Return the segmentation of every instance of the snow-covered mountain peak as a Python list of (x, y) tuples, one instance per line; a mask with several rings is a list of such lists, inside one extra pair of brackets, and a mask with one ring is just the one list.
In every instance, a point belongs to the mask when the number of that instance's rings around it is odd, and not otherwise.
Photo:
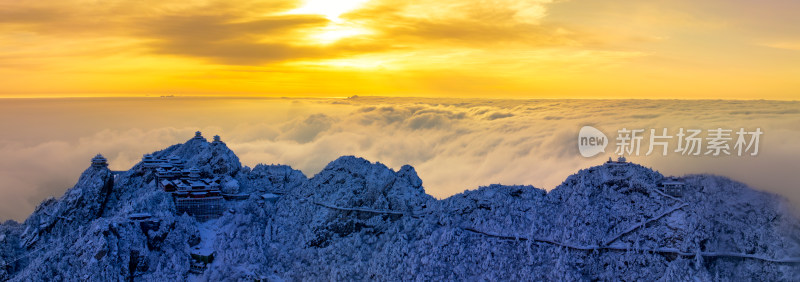
[(666, 177), (651, 169), (629, 162), (610, 162), (578, 171), (550, 192), (530, 186), (491, 185), (438, 200), (425, 193), (423, 183), (412, 166), (406, 165), (395, 171), (382, 164), (351, 156), (339, 157), (311, 178), (286, 165), (258, 165), (253, 168), (242, 167), (237, 156), (218, 138), (210, 143), (198, 133), (194, 138), (149, 155), (128, 171), (109, 171), (105, 158), (97, 155), (75, 185), (58, 199), (46, 199), (23, 224), (0, 223), (0, 280), (27, 281), (52, 280), (133, 280), (156, 281), (191, 280), (223, 281), (240, 280), (731, 280), (800, 281), (800, 219), (782, 209), (782, 197), (754, 190), (730, 179), (708, 175)]
[(196, 168), (200, 170), (203, 175), (222, 174), (235, 175), (241, 168), (241, 164), (237, 155), (222, 141), (209, 142), (201, 136), (196, 136), (181, 144), (177, 144), (152, 154), (156, 158), (170, 159), (172, 158), (177, 159), (183, 162), (185, 168)]
[(389, 168), (380, 163), (373, 163), (363, 158), (350, 155), (348, 156), (341, 156), (335, 160), (327, 164), (323, 171), (345, 171), (356, 174), (360, 173), (364, 173), (365, 171), (370, 169), (374, 166), (381, 168), (387, 169)]
[(319, 173), (310, 179), (308, 183), (300, 192), (303, 197), (309, 197), (315, 200), (338, 206), (353, 207), (359, 207), (406, 212), (425, 207), (427, 202), (434, 199), (425, 193), (421, 181), (412, 167), (407, 165), (402, 167), (400, 171), (396, 172), (380, 163), (372, 163), (365, 159), (352, 156), (343, 156), (330, 163)]

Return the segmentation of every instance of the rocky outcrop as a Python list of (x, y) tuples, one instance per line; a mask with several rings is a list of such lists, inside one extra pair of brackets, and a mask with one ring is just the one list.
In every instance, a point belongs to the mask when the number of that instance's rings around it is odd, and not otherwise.
[[(45, 280), (146, 280), (165, 281), (195, 279), (221, 281), (264, 279), (311, 280), (749, 280), (800, 280), (800, 221), (781, 197), (752, 189), (729, 179), (708, 175), (690, 175), (680, 179), (685, 184), (681, 196), (668, 196), (660, 185), (666, 178), (654, 170), (630, 163), (608, 163), (579, 171), (550, 192), (530, 186), (491, 185), (437, 200), (425, 193), (424, 184), (410, 165), (397, 170), (353, 156), (340, 157), (308, 180), (302, 172), (283, 165), (258, 165), (253, 168), (242, 167), (236, 155), (223, 143), (194, 138), (154, 153), (155, 157), (177, 156), (207, 176), (221, 178), (226, 190), (251, 196), (226, 202), (225, 211), (220, 218), (202, 222), (185, 215), (177, 215), (170, 194), (157, 189), (152, 173), (139, 164), (127, 172), (114, 173), (103, 167), (90, 167), (62, 198), (45, 200), (23, 224), (10, 222), (0, 225), (0, 279), (18, 281)], [(212, 252), (214, 257), (198, 274), (190, 272), (191, 254), (197, 247)], [(152, 217), (130, 217), (135, 213), (147, 213)]]

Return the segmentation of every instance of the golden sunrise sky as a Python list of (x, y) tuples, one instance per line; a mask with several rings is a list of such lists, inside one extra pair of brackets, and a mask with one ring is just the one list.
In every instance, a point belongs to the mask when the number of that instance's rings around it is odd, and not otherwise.
[(356, 95), (506, 98), (645, 98), (774, 99), (797, 100), (800, 96), (800, 0), (703, 0), (644, 1), (624, 0), (595, 1), (507, 0), (315, 0), (303, 1), (207, 0), (199, 1), (87, 0), (0, 0), (0, 97), (36, 97), (182, 95), (252, 95), (306, 97), (334, 97)]

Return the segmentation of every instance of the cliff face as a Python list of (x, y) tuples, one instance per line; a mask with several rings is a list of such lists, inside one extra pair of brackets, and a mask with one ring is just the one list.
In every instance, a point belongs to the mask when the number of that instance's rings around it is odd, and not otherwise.
[[(340, 280), (472, 280), (696, 280), (800, 280), (800, 220), (792, 213), (784, 210), (785, 202), (781, 197), (753, 190), (729, 179), (707, 175), (686, 176), (681, 197), (666, 195), (658, 185), (666, 179), (659, 172), (631, 163), (609, 163), (579, 171), (550, 192), (528, 186), (492, 185), (438, 200), (425, 193), (422, 182), (412, 167), (404, 165), (399, 171), (356, 157), (340, 157), (310, 179), (290, 166), (260, 164), (253, 168), (242, 167), (236, 155), (222, 143), (195, 138), (155, 153), (155, 157), (177, 156), (206, 176), (220, 178), (228, 190), (250, 195), (249, 199), (225, 201), (225, 211), (219, 218), (201, 222), (188, 215), (176, 215), (171, 195), (158, 189), (153, 172), (139, 164), (114, 176), (107, 168), (90, 167), (61, 198), (45, 200), (23, 224), (8, 222), (0, 226), (0, 280), (171, 280), (196, 279), (211, 280), (273, 279)], [(192, 271), (198, 263), (191, 253), (213, 252), (213, 259)], [(149, 219), (130, 218), (136, 213), (150, 213)]]
[(102, 167), (88, 167), (81, 175), (76, 185), (65, 193), (60, 199), (56, 200), (51, 198), (41, 203), (34, 212), (22, 225), (26, 229), (23, 233), (25, 248), (32, 248), (47, 245), (48, 240), (56, 240), (68, 233), (72, 232), (73, 228), (86, 225), (99, 218), (103, 215), (110, 194), (114, 185), (114, 177), (109, 169)]

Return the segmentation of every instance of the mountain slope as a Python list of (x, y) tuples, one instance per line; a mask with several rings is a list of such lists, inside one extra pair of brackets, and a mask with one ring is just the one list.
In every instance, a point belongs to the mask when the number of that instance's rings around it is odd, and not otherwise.
[[(90, 167), (62, 198), (45, 200), (23, 224), (8, 222), (0, 226), (0, 280), (216, 280), (268, 279), (343, 280), (667, 280), (800, 280), (800, 222), (782, 198), (751, 189), (740, 183), (708, 174), (684, 176), (685, 188), (680, 198), (665, 194), (659, 184), (667, 179), (656, 171), (632, 163), (608, 163), (579, 171), (550, 192), (528, 186), (491, 185), (438, 200), (425, 193), (421, 180), (411, 166), (403, 166), (399, 171), (352, 156), (341, 157), (309, 179), (299, 171), (283, 165), (258, 165), (254, 168), (242, 167), (237, 157), (224, 143), (195, 138), (153, 154), (157, 157), (176, 156), (208, 177), (218, 177), (228, 192), (251, 196), (225, 202), (225, 210), (219, 218), (201, 222), (188, 215), (176, 215), (172, 195), (157, 188), (154, 173), (139, 163), (126, 172), (111, 172), (106, 168)], [(203, 269), (193, 271), (192, 253), (213, 251), (213, 259)], [(141, 213), (147, 213), (152, 217), (141, 220)]]

